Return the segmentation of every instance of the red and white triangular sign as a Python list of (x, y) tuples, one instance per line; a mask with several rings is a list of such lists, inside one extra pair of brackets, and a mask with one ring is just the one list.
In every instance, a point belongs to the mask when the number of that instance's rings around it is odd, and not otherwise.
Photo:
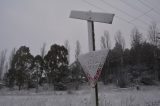
[(106, 48), (105, 50), (95, 51), (90, 52), (79, 56), (78, 59), (78, 60), (80, 63), (89, 81), (91, 86), (94, 87), (95, 87), (97, 81), (100, 75), (105, 61), (108, 54), (108, 50)]

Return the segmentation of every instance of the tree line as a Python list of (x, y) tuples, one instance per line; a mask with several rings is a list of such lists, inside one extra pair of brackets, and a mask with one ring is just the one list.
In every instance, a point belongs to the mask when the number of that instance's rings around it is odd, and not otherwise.
[(101, 78), (104, 83), (105, 84), (110, 83), (114, 83), (121, 87), (133, 86), (142, 84), (149, 85), (158, 84), (158, 81), (160, 81), (160, 42), (158, 29), (156, 25), (156, 23), (152, 23), (149, 27), (148, 32), (147, 39), (144, 39), (143, 33), (142, 35), (137, 28), (133, 28), (130, 35), (131, 41), (131, 48), (125, 48), (125, 41), (123, 36), (122, 35), (121, 31), (117, 31), (115, 35), (115, 45), (113, 49), (111, 49), (110, 44), (109, 36), (109, 32), (105, 32), (103, 37), (102, 35), (101, 40), (101, 45), (102, 49), (105, 48), (109, 50), (109, 53), (104, 66), (103, 69), (102, 73)]
[[(9, 62), (5, 65), (6, 50), (2, 51), (0, 57), (0, 76), (2, 76), (2, 70), (6, 70), (6, 72), (1, 80), (4, 80), (6, 86), (10, 88), (17, 86), (19, 90), (26, 88), (35, 88), (38, 92), (39, 86), (43, 86), (43, 84), (47, 84), (50, 86), (54, 85), (54, 89), (63, 90), (67, 89), (66, 85), (70, 85), (67, 87), (73, 87), (78, 90), (80, 84), (87, 81), (87, 79), (77, 59), (81, 52), (81, 46), (79, 41), (76, 42), (75, 57), (75, 61), (69, 65), (70, 57), (70, 46), (68, 41), (66, 39), (64, 46), (53, 44), (47, 52), (45, 50), (45, 43), (40, 50), (42, 54), (34, 56), (30, 53), (30, 47), (22, 46), (17, 50), (13, 49), (9, 58)], [(103, 68), (102, 73), (99, 79), (101, 81), (105, 84), (113, 83), (120, 87), (134, 86), (141, 84), (150, 85), (157, 84), (160, 79), (160, 46), (159, 35), (158, 28), (154, 22), (149, 28), (148, 33), (148, 39), (144, 39), (143, 33), (142, 35), (137, 28), (133, 28), (130, 34), (131, 42), (131, 48), (125, 48), (125, 41), (123, 35), (121, 31), (117, 31), (115, 35), (115, 45), (112, 49), (111, 45), (110, 36), (108, 31), (105, 31), (103, 36), (101, 38), (101, 49), (108, 49), (109, 51), (108, 55)]]
[[(69, 83), (73, 83), (76, 87), (74, 88), (78, 89), (79, 83), (78, 84), (79, 76), (82, 75), (82, 69), (79, 73), (80, 66), (78, 62), (74, 62), (75, 65), (71, 66), (69, 66), (69, 51), (70, 47), (69, 46), (69, 42), (66, 40), (64, 45), (59, 45), (55, 44), (51, 45), (50, 49), (46, 53), (45, 47), (45, 43), (40, 50), (40, 55), (33, 56), (30, 52), (30, 51), (29, 47), (25, 46), (20, 46), (17, 50), (14, 48), (11, 53), (9, 59), (9, 63), (6, 62), (6, 68), (5, 70), (6, 53), (7, 51), (5, 50), (1, 52), (0, 61), (1, 59), (0, 69), (1, 67), (0, 72), (1, 80), (3, 80), (4, 81), (6, 86), (10, 88), (18, 87), (19, 90), (23, 89), (36, 88), (36, 92), (37, 90), (38, 92), (39, 86), (43, 86), (43, 84), (49, 84), (46, 86), (50, 86), (50, 87), (54, 85), (54, 89), (60, 90), (64, 90), (67, 89), (66, 84)], [(79, 41), (76, 41), (75, 57), (77, 61), (77, 59), (81, 51), (81, 47)], [(6, 71), (2, 79), (2, 70)]]
[(42, 50), (42, 55), (37, 55), (34, 57), (30, 52), (29, 47), (23, 46), (20, 47), (16, 52), (15, 48), (12, 52), (10, 59), (10, 67), (7, 72), (4, 76), (4, 81), (5, 81), (7, 86), (10, 87), (18, 86), (19, 90), (20, 90), (25, 87), (28, 88), (36, 87), (38, 90), (38, 86), (45, 82), (45, 83), (54, 84), (65, 81), (65, 78), (68, 72), (68, 62), (67, 57), (68, 53), (67, 49), (63, 46), (62, 46), (55, 44), (51, 46), (50, 49), (46, 55), (44, 55), (44, 47)]

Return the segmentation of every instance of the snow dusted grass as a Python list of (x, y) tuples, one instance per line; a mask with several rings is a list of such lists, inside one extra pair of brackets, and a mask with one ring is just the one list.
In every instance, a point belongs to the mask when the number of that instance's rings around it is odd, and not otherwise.
[[(29, 90), (31, 91), (24, 90), (19, 92), (18, 90), (10, 91), (9, 91), (5, 89), (0, 91), (0, 106), (91, 106), (89, 105), (90, 101), (90, 89), (89, 87), (85, 85), (86, 86), (81, 87), (79, 91), (76, 91), (72, 90), (63, 92), (61, 91), (46, 91), (37, 93), (33, 92), (36, 90)], [(151, 86), (149, 87), (141, 87), (141, 88), (140, 92), (133, 88), (121, 89), (117, 88), (113, 86), (107, 86), (99, 85), (99, 106), (160, 106), (160, 88), (158, 87)]]

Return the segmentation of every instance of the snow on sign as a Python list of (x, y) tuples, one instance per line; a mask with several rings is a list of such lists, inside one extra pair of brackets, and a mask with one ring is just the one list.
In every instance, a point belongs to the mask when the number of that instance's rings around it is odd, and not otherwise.
[(108, 50), (104, 49), (106, 50), (94, 51), (90, 52), (79, 56), (78, 59), (78, 60), (80, 63), (88, 79), (91, 86), (94, 87), (95, 87), (97, 81), (100, 75), (105, 61), (108, 53)]

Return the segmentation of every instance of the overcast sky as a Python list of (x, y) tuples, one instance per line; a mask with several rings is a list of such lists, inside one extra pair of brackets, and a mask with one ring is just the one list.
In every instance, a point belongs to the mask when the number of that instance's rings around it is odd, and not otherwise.
[[(75, 44), (76, 40), (79, 40), (81, 45), (82, 53), (88, 52), (88, 41), (87, 22), (82, 20), (73, 19), (69, 18), (71, 10), (76, 10), (100, 12), (113, 13), (117, 16), (114, 17), (113, 25), (101, 23), (95, 23), (96, 45), (96, 49), (100, 49), (100, 38), (103, 34), (106, 29), (110, 32), (110, 36), (112, 43), (112, 48), (114, 45), (114, 35), (117, 30), (121, 30), (126, 42), (126, 47), (129, 47), (130, 37), (129, 37), (131, 29), (136, 25), (142, 33), (146, 34), (148, 26), (152, 21), (156, 21), (159, 26), (160, 19), (160, 5), (159, 7), (160, 1), (158, 0), (99, 0), (0, 0), (0, 50), (7, 49), (9, 53), (13, 48), (18, 48), (23, 45), (30, 47), (31, 53), (34, 55), (39, 54), (43, 43), (47, 43), (47, 52), (51, 45), (56, 43), (62, 45), (65, 40), (69, 40), (71, 52), (71, 61), (75, 60), (74, 59)], [(127, 23), (130, 22), (135, 24), (134, 24)]]

